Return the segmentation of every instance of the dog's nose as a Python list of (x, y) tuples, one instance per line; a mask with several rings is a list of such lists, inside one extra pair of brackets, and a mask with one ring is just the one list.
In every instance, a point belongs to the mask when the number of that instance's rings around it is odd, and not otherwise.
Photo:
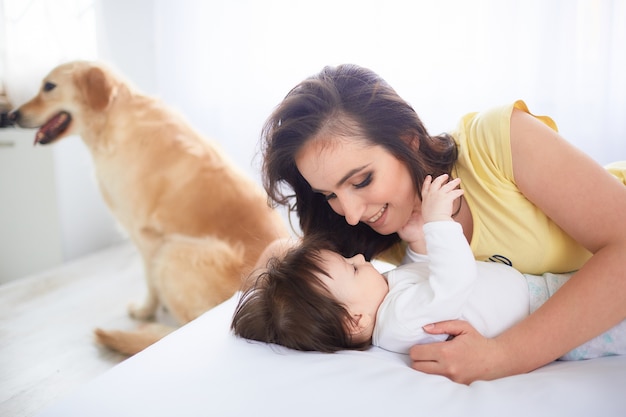
[(0, 114), (0, 127), (5, 127), (12, 126), (17, 120), (18, 117), (19, 119), (19, 114), (14, 116), (13, 112), (3, 112), (1, 113)]
[(14, 110), (16, 111), (9, 112), (7, 118), (8, 116), (8, 120), (14, 123), (15, 123), (20, 119), (21, 115), (20, 111), (18, 110)]

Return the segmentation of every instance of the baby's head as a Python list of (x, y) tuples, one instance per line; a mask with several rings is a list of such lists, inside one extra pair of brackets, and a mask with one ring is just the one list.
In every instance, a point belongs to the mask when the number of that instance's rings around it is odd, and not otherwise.
[[(346, 259), (335, 252), (332, 243), (313, 236), (307, 236), (300, 246), (293, 248), (280, 258), (270, 258), (266, 268), (253, 272), (236, 308), (231, 327), (236, 334), (244, 338), (282, 345), (293, 349), (309, 351), (333, 352), (344, 349), (364, 349), (370, 346), (375, 312), (387, 291), (385, 278), (360, 256)], [(367, 313), (353, 311), (353, 291), (356, 305), (362, 304), (360, 286), (349, 283), (361, 270), (365, 289), (370, 286), (365, 282), (381, 280), (376, 286), (376, 294)], [(368, 311), (374, 309), (374, 317)], [(335, 285), (340, 282), (345, 284)]]

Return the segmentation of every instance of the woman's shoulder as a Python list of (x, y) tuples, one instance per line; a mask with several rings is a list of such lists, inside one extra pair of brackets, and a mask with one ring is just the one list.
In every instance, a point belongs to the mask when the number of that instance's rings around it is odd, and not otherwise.
[(522, 111), (541, 121), (552, 129), (557, 130), (556, 124), (550, 117), (534, 115), (523, 100), (518, 100), (510, 103), (489, 108), (483, 111), (466, 114), (461, 120), (456, 130), (452, 134), (459, 148), (459, 156), (457, 168), (465, 167), (472, 170), (481, 167), (479, 171), (495, 171), (507, 178), (512, 180), (511, 129), (511, 121), (514, 111)]
[(513, 102), (492, 107), (479, 112), (471, 112), (462, 117), (454, 136), (458, 143), (460, 139), (472, 138), (473, 142), (479, 139), (490, 140), (500, 140), (510, 138), (511, 118), (514, 111), (518, 110), (531, 115), (541, 121), (557, 132), (557, 126), (553, 119), (548, 116), (533, 114), (529, 109), (528, 105), (522, 100), (518, 100)]

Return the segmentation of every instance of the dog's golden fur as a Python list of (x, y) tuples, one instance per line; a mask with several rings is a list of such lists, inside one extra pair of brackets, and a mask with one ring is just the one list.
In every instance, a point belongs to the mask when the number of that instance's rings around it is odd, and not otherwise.
[[(231, 296), (241, 286), (241, 280), (250, 270), (265, 247), (274, 239), (288, 236), (287, 228), (279, 215), (268, 206), (267, 198), (261, 187), (237, 169), (220, 151), (217, 146), (194, 131), (185, 120), (158, 100), (141, 94), (103, 65), (90, 62), (77, 61), (57, 66), (44, 80), (40, 92), (10, 115), (16, 123), (25, 128), (39, 128), (36, 143), (46, 144), (71, 134), (79, 134), (90, 151), (93, 158), (97, 181), (105, 201), (138, 249), (143, 259), (147, 284), (147, 296), (145, 302), (130, 307), (131, 316), (144, 320), (152, 318), (160, 304), (166, 307), (171, 315), (183, 325)], [(134, 354), (161, 338), (172, 329), (151, 325), (131, 332), (96, 330), (96, 336), (101, 343), (127, 354)]]

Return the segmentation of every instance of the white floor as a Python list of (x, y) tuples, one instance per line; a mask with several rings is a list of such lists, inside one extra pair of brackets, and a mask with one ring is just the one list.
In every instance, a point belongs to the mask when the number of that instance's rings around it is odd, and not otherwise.
[[(140, 300), (145, 292), (142, 263), (133, 246), (127, 243), (106, 250), (55, 269), (11, 282), (0, 286), (0, 416), (9, 417), (31, 416), (57, 399), (70, 393), (80, 385), (96, 377), (126, 358), (99, 346), (93, 340), (93, 329), (97, 327), (108, 328), (131, 329), (138, 325), (127, 316), (127, 306), (131, 301)], [(161, 319), (168, 320), (164, 312)]]

